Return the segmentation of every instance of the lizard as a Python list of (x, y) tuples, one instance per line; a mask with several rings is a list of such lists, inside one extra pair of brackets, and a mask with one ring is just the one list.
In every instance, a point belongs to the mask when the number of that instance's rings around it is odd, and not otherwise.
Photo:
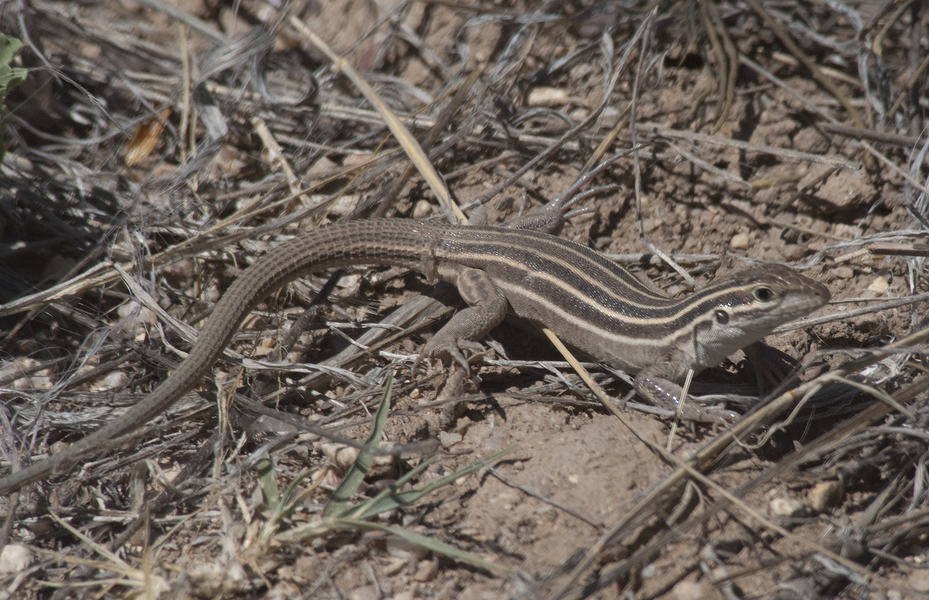
[[(469, 350), (510, 312), (548, 327), (561, 339), (595, 359), (635, 374), (634, 385), (637, 394), (662, 407), (676, 407), (682, 398), (681, 382), (691, 368), (696, 373), (715, 365), (742, 348), (761, 340), (779, 325), (814, 311), (830, 299), (830, 291), (822, 284), (777, 264), (755, 266), (719, 279), (687, 297), (675, 300), (645, 284), (628, 270), (586, 246), (554, 236), (566, 221), (562, 210), (550, 206), (502, 226), (457, 226), (395, 218), (351, 221), (328, 225), (299, 235), (269, 250), (239, 275), (218, 302), (186, 359), (149, 395), (121, 415), (55, 455), (0, 478), (0, 495), (53, 475), (64, 473), (82, 460), (111, 448), (115, 439), (137, 430), (166, 410), (205, 377), (249, 312), (274, 291), (302, 276), (349, 265), (385, 265), (416, 270), (431, 282), (442, 280), (454, 284), (468, 306), (455, 314), (426, 344), (421, 355), (430, 359), (455, 360), (468, 367), (462, 350)], [(684, 417), (706, 420), (708, 414), (693, 406), (682, 413)]]

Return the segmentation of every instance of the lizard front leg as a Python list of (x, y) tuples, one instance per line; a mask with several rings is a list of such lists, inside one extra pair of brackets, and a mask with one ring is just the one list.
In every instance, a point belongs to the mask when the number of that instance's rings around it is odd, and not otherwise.
[(462, 350), (479, 351), (483, 348), (477, 342), (504, 320), (508, 309), (508, 301), (486, 273), (479, 269), (459, 266), (454, 277), (447, 277), (458, 289), (461, 296), (469, 306), (455, 314), (447, 324), (439, 330), (423, 349), (422, 356), (426, 358), (451, 359), (468, 369), (468, 362)]
[(640, 371), (633, 381), (637, 393), (657, 406), (679, 412), (682, 418), (703, 422), (732, 422), (738, 417), (737, 413), (724, 409), (698, 406), (691, 402), (681, 407), (681, 399), (683, 395), (683, 388), (675, 382), (679, 375), (680, 370), (672, 362), (667, 361), (654, 364)]

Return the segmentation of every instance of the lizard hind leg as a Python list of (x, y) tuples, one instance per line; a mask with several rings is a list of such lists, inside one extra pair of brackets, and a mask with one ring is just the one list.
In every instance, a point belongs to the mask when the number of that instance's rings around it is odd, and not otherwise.
[(465, 370), (469, 370), (469, 362), (463, 351), (478, 353), (484, 350), (478, 341), (504, 320), (508, 307), (508, 300), (483, 270), (465, 267), (459, 270), (454, 282), (461, 296), (469, 306), (455, 314), (446, 325), (441, 328), (425, 346), (422, 353), (422, 358), (454, 361), (461, 365)]

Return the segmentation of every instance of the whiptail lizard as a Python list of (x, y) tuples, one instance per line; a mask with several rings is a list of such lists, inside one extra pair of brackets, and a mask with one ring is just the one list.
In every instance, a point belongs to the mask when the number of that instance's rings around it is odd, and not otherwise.
[[(777, 326), (819, 308), (831, 297), (827, 287), (781, 266), (758, 266), (719, 280), (684, 299), (673, 300), (651, 289), (628, 271), (586, 247), (542, 232), (559, 230), (564, 221), (560, 210), (547, 210), (502, 227), (460, 227), (396, 219), (355, 221), (332, 225), (300, 235), (267, 252), (241, 274), (221, 298), (185, 361), (150, 395), (121, 416), (49, 458), (0, 479), (0, 494), (9, 493), (27, 484), (66, 471), (82, 459), (109, 449), (116, 439), (138, 429), (164, 411), (205, 377), (243, 320), (260, 301), (290, 281), (315, 272), (350, 265), (389, 265), (416, 270), (431, 281), (442, 280), (455, 284), (469, 307), (460, 311), (425, 345), (423, 356), (462, 359), (461, 349), (469, 348), (503, 320), (508, 311), (551, 328), (564, 341), (603, 362), (637, 374), (634, 385), (639, 394), (662, 406), (676, 406), (682, 391), (679, 385), (691, 368), (697, 373), (762, 338)], [(703, 417), (697, 408), (684, 416)]]

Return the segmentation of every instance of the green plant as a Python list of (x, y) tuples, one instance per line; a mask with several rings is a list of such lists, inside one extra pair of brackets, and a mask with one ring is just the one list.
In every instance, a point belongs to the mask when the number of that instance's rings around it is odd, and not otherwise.
[[(273, 536), (274, 545), (293, 545), (334, 531), (377, 531), (393, 535), (434, 552), (498, 574), (505, 573), (507, 568), (484, 560), (475, 555), (435, 539), (398, 527), (383, 524), (373, 519), (379, 515), (411, 503), (456, 480), (495, 462), (515, 448), (511, 447), (420, 487), (403, 489), (432, 463), (433, 459), (425, 460), (376, 496), (352, 504), (351, 500), (357, 491), (373, 460), (372, 454), (361, 451), (348, 472), (343, 478), (318, 520), (287, 531), (278, 532), (285, 519), (293, 513), (307, 493), (297, 495), (297, 486), (309, 473), (303, 473), (281, 493), (273, 479), (269, 460), (261, 471), (265, 501), (270, 513), (263, 529), (260, 546), (267, 547)], [(374, 424), (365, 445), (374, 447), (379, 443), (389, 411), (393, 377), (388, 380), (380, 405), (374, 416)]]
[(8, 110), (5, 104), (6, 97), (11, 91), (25, 80), (27, 73), (26, 68), (10, 66), (13, 60), (22, 47), (22, 42), (16, 38), (0, 34), (0, 161), (2, 161), (5, 151), (5, 123), (8, 116)]

